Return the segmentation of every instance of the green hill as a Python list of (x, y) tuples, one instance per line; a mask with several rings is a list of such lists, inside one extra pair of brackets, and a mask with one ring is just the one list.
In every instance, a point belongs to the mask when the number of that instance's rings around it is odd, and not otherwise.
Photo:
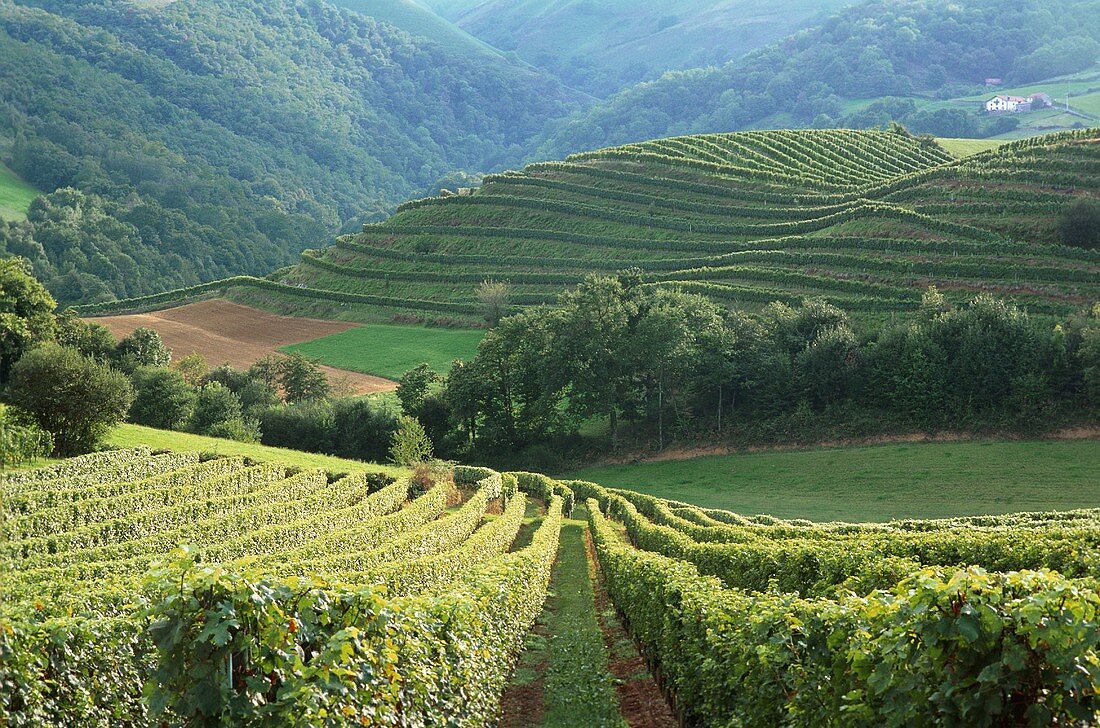
[(509, 282), (513, 305), (546, 303), (591, 272), (638, 268), (647, 284), (696, 291), (728, 304), (751, 308), (776, 300), (796, 302), (807, 296), (821, 297), (863, 317), (882, 317), (917, 308), (926, 286), (934, 284), (956, 301), (986, 290), (1014, 300), (1034, 313), (1062, 316), (1100, 299), (1100, 252), (1060, 245), (1056, 227), (1061, 212), (1076, 200), (1100, 194), (1100, 129), (1010, 143), (960, 160), (934, 142), (889, 132), (825, 131), (772, 131), (674, 138), (575, 155), (563, 162), (534, 164), (522, 171), (490, 176), (477, 192), (408, 202), (392, 217), (321, 251), (306, 252), (299, 264), (270, 281), (242, 280), (120, 304), (114, 308), (148, 307), (226, 287), (238, 301), (312, 315), (380, 320), (396, 315), (474, 322), (482, 314), (474, 290), (485, 279)]
[(391, 24), (412, 35), (425, 37), (440, 44), (454, 52), (479, 56), (494, 56), (498, 58), (502, 55), (500, 51), (449, 22), (416, 0), (333, 0), (332, 4)]
[(29, 204), (36, 197), (41, 196), (41, 192), (21, 179), (17, 175), (4, 165), (0, 163), (0, 220), (17, 221), (25, 218)]
[[(686, 133), (724, 132), (756, 128), (829, 127), (874, 128), (892, 120), (905, 123), (912, 131), (950, 137), (990, 136), (1010, 131), (1014, 123), (1029, 120), (1013, 115), (991, 120), (979, 113), (980, 104), (950, 105), (937, 115), (922, 112), (936, 100), (987, 94), (985, 78), (1001, 78), (1009, 88), (1083, 72), (1100, 60), (1100, 17), (1092, 0), (1019, 0), (1008, 11), (1003, 0), (868, 0), (836, 12), (809, 29), (720, 67), (706, 66), (668, 73), (656, 80), (635, 85), (551, 128), (536, 157), (551, 160), (574, 152)], [(895, 103), (877, 114), (854, 116), (850, 107), (879, 101)], [(1031, 135), (1089, 120), (1048, 119), (1045, 129), (1030, 129)], [(1047, 89), (1052, 96), (1064, 97), (1064, 88)]]
[(519, 163), (548, 118), (562, 115), (571, 103), (555, 80), (515, 61), (455, 50), (317, 0), (178, 1), (137, 6), (126, 0), (79, 2), (42, 0), (0, 3), (0, 159), (30, 184), (48, 193), (74, 186), (50, 200), (49, 211), (0, 242), (0, 250), (30, 255), (37, 274), (63, 303), (139, 295), (241, 273), (262, 274), (295, 261), (302, 250), (328, 240), (347, 223), (353, 230), (456, 170), (485, 171)]
[(818, 15), (848, 5), (850, 0), (774, 0), (766, 4), (731, 0), (675, 0), (645, 5), (629, 0), (600, 0), (596, 2), (576, 2), (572, 0), (458, 0), (423, 0), (458, 26), (500, 49), (515, 52), (521, 59), (552, 72), (570, 85), (603, 97), (639, 81), (656, 78), (667, 71), (725, 63), (799, 30)]

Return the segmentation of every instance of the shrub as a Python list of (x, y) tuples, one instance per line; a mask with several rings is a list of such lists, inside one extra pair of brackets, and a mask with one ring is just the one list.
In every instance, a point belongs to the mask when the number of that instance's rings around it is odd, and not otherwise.
[(391, 459), (395, 464), (407, 466), (427, 460), (432, 456), (432, 445), (420, 423), (414, 418), (407, 416), (402, 416), (399, 421), (397, 429), (394, 433), (391, 441), (390, 454)]
[(398, 416), (393, 407), (363, 398), (338, 399), (333, 408), (334, 424), (334, 454), (343, 457), (374, 461), (380, 461), (388, 455), (390, 444), (398, 425)]
[(23, 422), (16, 411), (0, 403), (0, 469), (4, 469), (47, 456), (54, 448), (52, 436), (32, 422)]
[(135, 391), (134, 400), (130, 409), (130, 421), (143, 425), (164, 429), (181, 429), (191, 416), (197, 397), (195, 391), (189, 386), (180, 372), (158, 367), (140, 367), (134, 373), (132, 380)]
[(237, 417), (213, 424), (206, 431), (207, 436), (250, 443), (260, 442), (261, 434), (259, 422), (253, 419), (242, 417)]
[(72, 455), (92, 451), (105, 435), (109, 428), (123, 420), (133, 400), (133, 390), (129, 381), (122, 373), (82, 356), (77, 351), (53, 344), (48, 344), (26, 353), (11, 370), (10, 401), (32, 415), (40, 426), (52, 435), (56, 454)]
[(141, 366), (166, 367), (171, 363), (171, 351), (163, 342), (156, 331), (142, 327), (138, 327), (128, 336), (119, 342), (116, 349), (119, 366), (125, 371), (132, 372)]
[(217, 426), (234, 421), (242, 420), (242, 410), (239, 398), (225, 386), (217, 382), (209, 382), (199, 389), (195, 407), (190, 422), (189, 429), (198, 434), (214, 436), (213, 432)]
[(269, 409), (263, 412), (260, 417), (260, 426), (263, 444), (312, 452), (331, 452), (334, 448), (336, 429), (333, 407), (329, 402), (316, 400), (296, 403)]
[(281, 360), (279, 366), (280, 380), (286, 400), (291, 403), (328, 397), (331, 391), (330, 386), (325, 375), (316, 362), (308, 359), (299, 353), (295, 353)]

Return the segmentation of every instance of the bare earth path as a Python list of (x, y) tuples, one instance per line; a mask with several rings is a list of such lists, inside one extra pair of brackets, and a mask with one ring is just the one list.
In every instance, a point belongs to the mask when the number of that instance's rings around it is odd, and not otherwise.
[[(357, 324), (284, 316), (222, 300), (215, 299), (149, 313), (112, 316), (89, 319), (109, 328), (117, 338), (122, 338), (140, 326), (156, 330), (177, 359), (196, 351), (213, 366), (228, 363), (237, 368), (244, 369), (263, 357), (276, 352), (279, 347), (311, 340), (355, 328)], [(338, 388), (343, 381), (354, 395), (395, 390), (396, 383), (380, 377), (322, 366), (330, 381)]]

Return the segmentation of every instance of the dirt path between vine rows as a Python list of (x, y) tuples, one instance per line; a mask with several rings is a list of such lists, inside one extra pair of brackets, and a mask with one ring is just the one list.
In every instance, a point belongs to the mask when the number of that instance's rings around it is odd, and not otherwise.
[(514, 728), (590, 725), (638, 728), (674, 728), (679, 725), (641, 656), (618, 620), (604, 590), (591, 547), (583, 505), (573, 517), (564, 521), (560, 546), (543, 612), (528, 636), (514, 675), (502, 698), (501, 727)]
[[(227, 363), (238, 369), (246, 369), (264, 356), (276, 353), (280, 347), (312, 340), (354, 328), (357, 324), (280, 315), (219, 299), (213, 299), (148, 313), (89, 318), (89, 321), (106, 326), (116, 338), (123, 338), (140, 326), (156, 330), (177, 360), (193, 352), (203, 356), (212, 367)], [(325, 366), (321, 366), (336, 390), (352, 394), (363, 394), (395, 390), (397, 384), (389, 379)]]
[(595, 586), (596, 610), (610, 658), (609, 668), (616, 679), (621, 712), (631, 728), (674, 728), (680, 725), (663, 692), (649, 670), (645, 660), (620, 620), (605, 588), (590, 533), (586, 529), (585, 546), (592, 580)]

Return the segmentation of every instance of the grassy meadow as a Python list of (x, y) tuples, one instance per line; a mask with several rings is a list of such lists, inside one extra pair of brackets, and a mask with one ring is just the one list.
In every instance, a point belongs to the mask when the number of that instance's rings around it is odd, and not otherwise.
[(937, 142), (952, 155), (958, 158), (963, 158), (999, 147), (1006, 142), (1002, 140), (994, 139), (941, 138), (937, 138)]
[(406, 469), (392, 465), (370, 463), (331, 456), (204, 436), (188, 433), (161, 430), (132, 424), (124, 424), (115, 428), (106, 440), (109, 446), (124, 448), (146, 445), (154, 449), (170, 450), (179, 452), (194, 451), (214, 453), (225, 456), (243, 456), (259, 462), (275, 462), (302, 468), (321, 468), (333, 473), (370, 472), (382, 471), (394, 476), (406, 473)]
[(4, 165), (0, 163), (0, 220), (16, 221), (24, 219), (31, 201), (43, 193), (21, 179), (13, 172)]
[(1100, 506), (1100, 442), (1093, 440), (898, 444), (713, 456), (677, 461), (666, 461), (587, 468), (568, 476), (707, 507), (727, 509), (744, 514), (767, 514), (784, 518), (805, 518), (814, 520), (881, 521), (896, 518), (930, 518)]
[(334, 367), (398, 380), (407, 371), (426, 361), (437, 372), (446, 373), (455, 359), (471, 360), (476, 353), (478, 344), (485, 334), (479, 330), (427, 328), (418, 326), (368, 325), (311, 341), (286, 347), (280, 350), (289, 353), (298, 352)]

